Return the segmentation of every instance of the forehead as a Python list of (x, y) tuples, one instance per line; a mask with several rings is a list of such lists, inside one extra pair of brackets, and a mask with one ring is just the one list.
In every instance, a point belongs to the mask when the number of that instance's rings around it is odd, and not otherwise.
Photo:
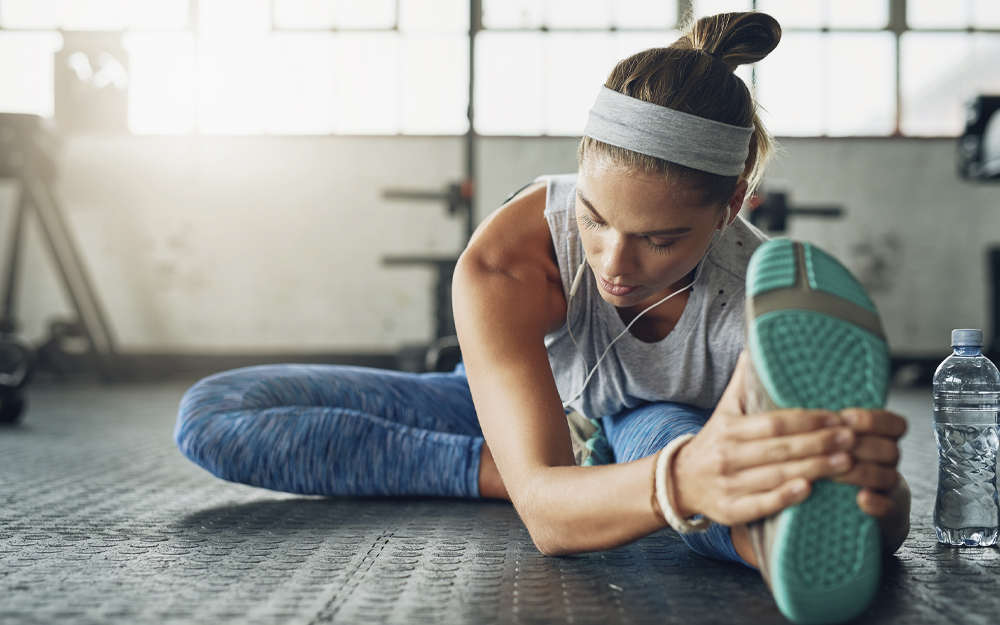
[(690, 199), (692, 195), (683, 184), (659, 174), (649, 174), (612, 164), (591, 161), (580, 167), (578, 178), (579, 199), (585, 199), (599, 215), (618, 229), (639, 232), (686, 226), (694, 226), (705, 218), (711, 218), (711, 208), (699, 206)]

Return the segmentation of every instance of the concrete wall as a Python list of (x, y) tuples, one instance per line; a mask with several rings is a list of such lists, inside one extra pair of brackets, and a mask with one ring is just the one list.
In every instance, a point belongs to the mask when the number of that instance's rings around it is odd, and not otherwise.
[[(144, 138), (80, 135), (65, 141), (57, 192), (124, 351), (211, 354), (381, 352), (428, 340), (433, 332), (430, 272), (419, 268), (385, 268), (379, 259), (388, 254), (457, 253), (462, 229), (439, 205), (385, 201), (379, 195), (384, 187), (440, 188), (462, 175), (461, 138), (379, 137)], [(955, 177), (954, 141), (903, 139), (790, 139), (782, 141), (787, 153), (771, 167), (770, 181), (790, 192), (793, 204), (842, 204), (848, 215), (842, 221), (795, 220), (788, 234), (814, 241), (838, 255), (869, 284), (884, 315), (895, 353), (933, 356), (947, 349), (948, 333), (954, 327), (984, 327), (987, 315), (984, 247), (1000, 242), (1000, 187), (964, 184)], [(479, 144), (479, 218), (538, 174), (574, 171), (576, 140), (554, 138), (486, 138)], [(18, 308), (24, 330), (33, 340), (44, 338), (48, 320), (69, 310), (35, 226), (31, 227)], [(17, 187), (0, 185), (0, 223), (5, 224)]]

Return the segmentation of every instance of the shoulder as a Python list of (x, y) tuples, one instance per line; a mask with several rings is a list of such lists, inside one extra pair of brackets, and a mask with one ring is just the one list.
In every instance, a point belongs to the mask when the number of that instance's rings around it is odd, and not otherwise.
[(483, 220), (478, 227), (462, 257), (466, 265), (473, 260), (484, 269), (501, 273), (516, 273), (520, 268), (527, 267), (541, 268), (547, 273), (558, 275), (548, 223), (545, 216), (546, 207), (547, 185), (545, 180), (539, 179), (522, 190)]
[(491, 309), (493, 314), (505, 308), (499, 304), (506, 298), (519, 301), (523, 314), (538, 321), (545, 334), (563, 323), (565, 312), (561, 277), (547, 222), (545, 216), (546, 186), (540, 183), (529, 186), (491, 214), (480, 224), (458, 262), (453, 282), (455, 312)]
[(742, 213), (733, 222), (723, 237), (712, 250), (706, 260), (728, 277), (742, 284), (746, 280), (747, 267), (754, 251), (763, 243), (769, 239), (767, 235), (744, 219)]

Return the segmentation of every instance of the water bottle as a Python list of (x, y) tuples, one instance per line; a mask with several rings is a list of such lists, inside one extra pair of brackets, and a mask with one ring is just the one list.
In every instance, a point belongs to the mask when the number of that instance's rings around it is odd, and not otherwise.
[(939, 474), (934, 516), (936, 535), (940, 543), (959, 546), (990, 546), (996, 544), (998, 535), (998, 497), (996, 479), (996, 465), (998, 445), (998, 410), (1000, 406), (1000, 373), (995, 365), (982, 354), (983, 336), (981, 330), (957, 329), (952, 332), (953, 354), (942, 362), (933, 376), (934, 427), (939, 459)]

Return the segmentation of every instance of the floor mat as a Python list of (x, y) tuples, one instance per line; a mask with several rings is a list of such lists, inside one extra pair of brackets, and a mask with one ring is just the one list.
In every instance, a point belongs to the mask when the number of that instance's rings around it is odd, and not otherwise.
[[(744, 567), (711, 561), (691, 552), (672, 531), (661, 532), (620, 549), (573, 557), (545, 557), (536, 550), (510, 504), (426, 499), (311, 498), (290, 496), (219, 481), (184, 459), (172, 445), (171, 430), (183, 386), (37, 386), (30, 388), (30, 408), (21, 426), (0, 429), (0, 623), (401, 623), (784, 623), (758, 574)], [(914, 490), (914, 530), (899, 554), (887, 559), (879, 597), (862, 620), (866, 623), (994, 623), (1000, 608), (1000, 558), (996, 549), (960, 550), (937, 546), (930, 520), (936, 475), (929, 391), (894, 393), (889, 405), (909, 418), (912, 430), (904, 442), (904, 470)], [(975, 600), (958, 600), (974, 589)]]

